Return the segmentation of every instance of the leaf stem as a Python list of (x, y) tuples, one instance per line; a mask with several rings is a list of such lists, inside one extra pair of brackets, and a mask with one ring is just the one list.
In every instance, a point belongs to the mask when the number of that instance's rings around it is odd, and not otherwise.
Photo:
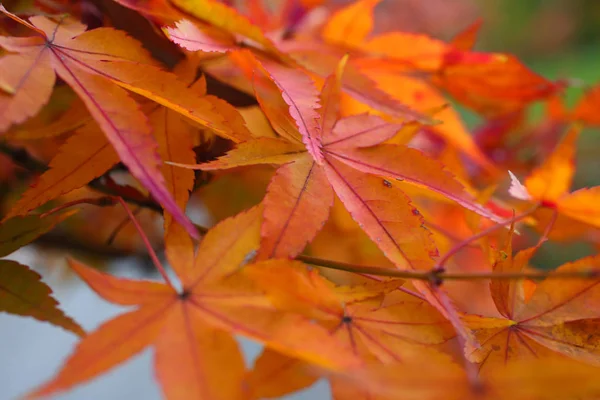
[(118, 203), (118, 200), (113, 196), (102, 196), (104, 197), (88, 198), (83, 198), (67, 202), (60, 205), (50, 210), (39, 215), (41, 219), (43, 218), (60, 211), (73, 206), (81, 204), (86, 204), (100, 206), (98, 207), (112, 206)]
[(547, 239), (552, 229), (553, 228), (558, 216), (558, 210), (554, 209), (551, 217), (550, 220), (538, 242), (537, 247), (541, 246)]
[(486, 229), (458, 243), (453, 247), (439, 260), (434, 269), (439, 271), (443, 270), (445, 263), (453, 256), (458, 253), (458, 252), (472, 243), (492, 233), (508, 224), (511, 224), (527, 217), (535, 212), (540, 207), (538, 203), (535, 206), (528, 210), (511, 218), (493, 225)]
[(127, 213), (129, 218), (135, 227), (139, 234), (147, 250), (150, 257), (158, 271), (161, 275), (167, 284), (169, 286), (175, 291), (177, 291), (172, 282), (168, 276), (164, 267), (161, 263), (148, 238), (144, 231), (132, 212), (123, 198), (119, 197), (117, 198)]

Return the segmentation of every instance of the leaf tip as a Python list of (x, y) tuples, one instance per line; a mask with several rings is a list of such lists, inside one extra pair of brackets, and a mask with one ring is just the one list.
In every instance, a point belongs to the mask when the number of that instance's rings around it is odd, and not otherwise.
[(528, 201), (532, 200), (532, 196), (529, 193), (527, 189), (511, 171), (508, 171), (511, 181), (508, 191), (511, 196), (517, 199)]

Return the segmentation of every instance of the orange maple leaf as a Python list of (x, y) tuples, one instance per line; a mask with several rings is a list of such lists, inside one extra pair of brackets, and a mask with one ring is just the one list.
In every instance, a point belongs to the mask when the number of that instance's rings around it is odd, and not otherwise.
[[(58, 392), (95, 377), (139, 352), (152, 344), (156, 350), (155, 370), (166, 396), (170, 398), (208, 398), (229, 399), (244, 398), (242, 380), (245, 370), (240, 352), (231, 334), (239, 334), (261, 342), (267, 346), (290, 355), (299, 357), (323, 367), (336, 369), (359, 365), (360, 361), (345, 345), (334, 338), (324, 329), (302, 315), (275, 310), (265, 295), (236, 273), (258, 245), (260, 212), (258, 207), (219, 223), (205, 236), (195, 256), (192, 240), (178, 225), (172, 225), (167, 238), (167, 255), (182, 284), (182, 290), (178, 292), (170, 284), (117, 278), (97, 271), (76, 261), (70, 261), (71, 267), (91, 288), (108, 301), (137, 308), (105, 323), (81, 341), (56, 377), (33, 393), (35, 397)], [(193, 368), (179, 369), (182, 361)]]
[[(258, 61), (248, 52), (237, 52), (233, 54), (254, 78), (255, 92), (260, 105), (274, 128), (284, 138), (280, 139), (265, 138), (243, 143), (223, 157), (213, 162), (186, 167), (205, 170), (222, 169), (257, 164), (283, 164), (272, 179), (264, 200), (264, 220), (261, 232), (262, 240), (258, 258), (296, 257), (318, 232), (328, 217), (335, 192), (352, 216), (375, 243), (397, 267), (420, 270), (432, 269), (434, 265), (433, 259), (438, 253), (429, 231), (424, 227), (422, 216), (412, 205), (409, 198), (387, 179), (404, 181), (420, 186), (446, 197), (475, 212), (491, 218), (495, 216), (473, 201), (460, 184), (441, 164), (417, 150), (400, 145), (380, 144), (395, 135), (403, 126), (389, 123), (376, 116), (362, 115), (339, 119), (339, 90), (344, 61), (334, 74), (327, 79), (321, 94), (321, 109), (315, 100), (319, 95), (308, 77), (297, 70), (286, 69), (278, 65)], [(449, 318), (462, 329), (449, 300), (440, 292), (421, 282), (416, 282), (417, 287)]]
[(59, 213), (45, 217), (35, 216), (18, 217), (9, 219), (0, 225), (0, 311), (16, 315), (33, 317), (41, 321), (50, 323), (72, 332), (79, 336), (84, 336), (85, 332), (79, 324), (69, 317), (58, 307), (58, 303), (52, 296), (52, 289), (41, 280), (41, 275), (24, 265), (12, 260), (1, 259), (33, 241), (53, 228), (58, 224), (76, 213), (76, 209), (62, 213)]
[(415, 357), (412, 361), (391, 366), (383, 365), (371, 365), (357, 370), (343, 376), (343, 382), (348, 386), (347, 392), (354, 388), (366, 388), (377, 394), (376, 400), (408, 399), (413, 400), (502, 400), (507, 398), (521, 400), (541, 399), (594, 398), (600, 394), (600, 384), (596, 376), (600, 372), (599, 368), (577, 362), (542, 358), (529, 361), (513, 362), (505, 368), (485, 374), (474, 381), (462, 367), (444, 357), (430, 358)]
[[(596, 337), (600, 314), (594, 305), (600, 297), (600, 287), (597, 280), (554, 280), (550, 278), (532, 287), (523, 281), (492, 279), (490, 283), (490, 292), (499, 316), (489, 316), (465, 315), (464, 319), (473, 330), (480, 344), (479, 348), (469, 350), (468, 357), (479, 364), (479, 370), (485, 372), (506, 365), (511, 361), (524, 359), (572, 357), (584, 362), (600, 365), (600, 342)], [(521, 251), (512, 256), (512, 235), (508, 235), (506, 248), (495, 255), (494, 271), (504, 273), (517, 273), (523, 271), (543, 240), (538, 245)], [(563, 265), (550, 274), (556, 273), (593, 271), (599, 267), (600, 257), (594, 256)]]
[(198, 96), (174, 76), (157, 68), (154, 61), (138, 42), (121, 32), (106, 27), (85, 32), (85, 26), (70, 19), (62, 19), (56, 22), (48, 18), (39, 16), (31, 17), (28, 23), (1, 7), (0, 11), (33, 30), (36, 36), (24, 38), (0, 37), (0, 46), (19, 55), (7, 55), (2, 58), (3, 86), (9, 88), (11, 95), (0, 97), (0, 130), (4, 130), (14, 123), (22, 122), (40, 109), (50, 96), (57, 74), (76, 92), (130, 171), (171, 214), (191, 233), (197, 235), (196, 230), (175, 203), (166, 188), (159, 167), (160, 161), (148, 122), (138, 105), (122, 88), (132, 91), (170, 108), (226, 137), (239, 141), (246, 137), (247, 131), (233, 131), (217, 108), (222, 106), (222, 101)]
[[(397, 280), (369, 283), (357, 286), (341, 286), (335, 287), (315, 270), (309, 270), (300, 262), (284, 260), (270, 260), (248, 266), (244, 270), (266, 293), (275, 307), (303, 314), (313, 319), (326, 328), (331, 335), (348, 344), (356, 355), (365, 360), (374, 360), (387, 364), (403, 361), (406, 357), (411, 358), (417, 353), (426, 358), (429, 353), (439, 356), (435, 347), (456, 336), (449, 322), (422, 297), (409, 290), (402, 291), (403, 281)], [(298, 384), (309, 385), (313, 383), (317, 372), (310, 369), (306, 362), (283, 355), (277, 355), (267, 350), (260, 356), (248, 378), (254, 393), (274, 392), (279, 396), (298, 389)], [(341, 382), (333, 376), (330, 380), (333, 392), (340, 391), (345, 382)], [(298, 374), (299, 380), (285, 378), (292, 374)], [(336, 399), (346, 398), (336, 394)], [(269, 376), (268, 381), (260, 378)]]
[(539, 209), (532, 215), (540, 220), (547, 220), (546, 214), (549, 210), (553, 212), (556, 219), (555, 230), (559, 227), (569, 230), (569, 224), (573, 224), (574, 220), (579, 224), (586, 224), (597, 228), (600, 227), (600, 213), (596, 206), (600, 200), (600, 186), (585, 188), (570, 192), (570, 189), (575, 171), (575, 147), (582, 126), (576, 124), (568, 132), (549, 157), (526, 177), (524, 184), (520, 183), (514, 174), (511, 178), (512, 182), (510, 192), (515, 198), (539, 204)]

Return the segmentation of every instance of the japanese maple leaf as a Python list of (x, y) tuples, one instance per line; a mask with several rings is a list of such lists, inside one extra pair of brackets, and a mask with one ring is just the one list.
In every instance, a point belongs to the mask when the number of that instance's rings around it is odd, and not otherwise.
[[(483, 167), (492, 172), (497, 172), (494, 166), (480, 150), (463, 124), (457, 112), (451, 107), (441, 107), (448, 102), (437, 89), (426, 79), (419, 78), (421, 69), (429, 71), (438, 69), (446, 54), (455, 50), (448, 44), (422, 35), (394, 32), (380, 45), (374, 40), (372, 44), (366, 39), (373, 26), (373, 8), (379, 1), (359, 1), (351, 4), (335, 13), (323, 28), (320, 35), (323, 41), (306, 39), (285, 41), (280, 47), (306, 68), (319, 74), (328, 74), (340, 58), (352, 48), (352, 55), (343, 78), (344, 85), (357, 92), (353, 95), (355, 101), (345, 100), (343, 110), (346, 115), (369, 111), (382, 113), (397, 118), (407, 111), (392, 105), (392, 101), (426, 115), (433, 109), (443, 108), (434, 115), (435, 120), (442, 123), (424, 127), (427, 131), (439, 136), (462, 151)], [(398, 53), (393, 60), (385, 51), (391, 51), (390, 44)], [(387, 96), (391, 99), (386, 102), (381, 94)], [(360, 97), (359, 93), (369, 93)], [(385, 103), (390, 107), (381, 107)]]
[[(81, 187), (110, 170), (120, 160), (118, 155), (98, 125), (92, 121), (71, 135), (61, 146), (49, 165), (49, 170), (40, 176), (12, 207), (7, 216), (24, 214), (48, 201)], [(149, 102), (142, 108), (152, 128), (152, 134), (157, 143), (161, 161), (187, 162), (192, 164), (195, 160), (194, 145), (194, 136), (199, 134), (198, 129), (190, 124), (188, 119), (168, 108)], [(192, 188), (194, 177), (193, 171), (185, 170), (162, 163), (160, 167), (168, 191), (179, 208), (184, 209), (187, 201), (188, 193)], [(205, 80), (194, 82), (196, 68), (190, 63), (184, 60), (174, 70), (183, 81), (189, 83), (198, 96), (205, 96)], [(243, 120), (239, 114), (233, 113), (228, 121), (232, 126), (236, 125), (245, 129)], [(215, 101), (214, 105), (220, 108), (225, 116), (227, 109)], [(170, 218), (171, 214), (167, 212), (166, 217)]]
[(509, 363), (506, 368), (488, 373), (474, 380), (464, 368), (445, 357), (416, 358), (403, 364), (387, 365), (369, 365), (346, 374), (343, 378), (347, 391), (363, 387), (377, 394), (376, 400), (393, 400), (397, 399), (410, 400), (502, 400), (508, 398), (522, 400), (543, 400), (577, 398), (593, 399), (600, 395), (600, 384), (597, 378), (600, 368), (569, 360), (541, 359)]
[[(431, 82), (445, 90), (462, 103), (478, 112), (490, 116), (504, 115), (521, 109), (533, 101), (546, 98), (556, 93), (561, 86), (551, 82), (530, 70), (512, 55), (471, 51), (473, 37), (476, 32), (467, 32), (468, 40), (466, 44), (458, 42), (446, 43), (421, 34), (398, 32), (388, 32), (368, 38), (372, 25), (368, 20), (373, 18), (372, 11), (372, 4), (377, 2), (362, 0), (354, 3), (341, 10), (329, 20), (323, 31), (324, 39), (330, 42), (340, 42), (358, 48), (364, 52), (363, 66), (372, 71), (386, 67), (389, 72), (421, 71), (431, 73)], [(350, 13), (355, 7), (361, 7), (363, 12), (357, 16), (363, 23), (343, 17), (345, 13)]]
[(526, 177), (524, 184), (520, 183), (514, 175), (511, 176), (512, 183), (509, 191), (513, 197), (534, 203), (541, 206), (533, 216), (546, 221), (548, 212), (559, 213), (554, 230), (559, 230), (575, 221), (598, 228), (600, 227), (600, 211), (597, 206), (600, 200), (600, 187), (583, 188), (573, 192), (569, 191), (571, 187), (576, 165), (575, 160), (576, 142), (582, 126), (575, 125), (568, 132), (549, 157)]
[[(454, 337), (455, 333), (450, 324), (439, 312), (422, 298), (409, 290), (398, 289), (404, 282), (397, 280), (369, 283), (353, 287), (343, 286), (336, 287), (320, 275), (317, 270), (308, 270), (301, 262), (285, 260), (269, 260), (249, 266), (243, 270), (266, 292), (275, 307), (283, 311), (293, 311), (310, 317), (326, 328), (331, 335), (348, 344), (356, 355), (365, 360), (375, 360), (382, 363), (402, 362), (407, 357), (417, 353), (426, 358), (430, 352), (437, 356), (436, 346)], [(308, 385), (313, 383), (316, 374), (303, 361), (282, 355), (277, 356), (273, 351), (266, 351), (257, 359), (254, 369), (248, 379), (252, 383), (254, 392), (262, 395), (265, 391), (279, 396), (298, 389), (296, 380), (291, 382), (283, 377), (296, 373), (300, 374), (303, 384)], [(331, 383), (333, 392), (340, 391), (339, 380), (332, 378)], [(352, 398), (336, 394), (335, 399)], [(268, 375), (268, 381), (260, 379)]]
[[(536, 285), (532, 293), (525, 281), (505, 280), (492, 280), (490, 284), (491, 295), (498, 312), (498, 316), (487, 316), (467, 315), (463, 318), (474, 331), (481, 346), (466, 355), (472, 360), (478, 362), (480, 371), (492, 370), (518, 359), (553, 358), (572, 357), (585, 362), (600, 365), (600, 339), (597, 334), (600, 321), (600, 313), (596, 305), (600, 298), (600, 287), (598, 280), (558, 280), (549, 278)], [(523, 271), (538, 246), (525, 249), (513, 256), (510, 234), (506, 248), (497, 254), (494, 271), (506, 273), (517, 273)], [(594, 255), (559, 267), (555, 273), (593, 271), (598, 269), (600, 258)]]
[[(152, 2), (129, 0), (122, 0), (125, 5), (154, 16), (160, 21), (168, 21), (170, 25), (163, 28), (171, 40), (190, 51), (214, 52), (226, 53), (244, 48), (249, 48), (259, 54), (268, 53), (283, 66), (298, 68), (298, 63), (313, 73), (324, 78), (331, 73), (344, 51), (331, 52), (330, 49), (326, 49), (323, 62), (311, 63), (304, 63), (301, 57), (290, 54), (295, 45), (295, 40), (274, 42), (265, 34), (261, 28), (236, 10), (214, 0), (191, 1), (185, 0), (171, 0), (174, 7), (161, 0), (157, 0), (160, 4), (161, 13), (152, 13)], [(410, 108), (378, 88), (368, 76), (355, 69), (352, 65), (348, 65), (344, 78), (342, 88), (349, 95), (397, 118), (404, 120), (415, 120), (431, 123), (432, 121), (429, 117)], [(204, 69), (218, 79), (243, 91), (247, 89), (245, 82), (238, 82), (231, 77), (237, 72), (230, 60), (224, 59), (215, 65), (206, 64)], [(171, 23), (180, 14), (182, 9), (186, 14), (184, 19)], [(331, 63), (327, 53), (337, 54)], [(309, 42), (309, 47), (313, 46), (313, 42)], [(167, 13), (169, 18), (164, 17)]]
[(76, 209), (44, 217), (36, 215), (8, 219), (0, 225), (0, 311), (16, 315), (33, 317), (41, 321), (50, 323), (70, 331), (79, 336), (85, 336), (83, 328), (75, 321), (64, 313), (59, 307), (58, 302), (53, 298), (51, 288), (42, 281), (40, 275), (28, 267), (15, 261), (1, 259), (22, 247), (32, 242), (40, 236), (48, 232), (61, 222), (76, 213)]
[(252, 46), (256, 46), (277, 56), (285, 58), (284, 54), (279, 51), (272, 40), (264, 33), (262, 29), (236, 10), (220, 1), (212, 0), (189, 1), (185, 0), (117, 0), (119, 4), (135, 10), (156, 21), (162, 25), (175, 25), (164, 29), (172, 40), (188, 50), (197, 51), (201, 45), (203, 51), (209, 52), (214, 51), (223, 52), (237, 47), (243, 43)]
[(78, 22), (63, 18), (57, 22), (45, 17), (34, 16), (27, 22), (8, 12), (2, 7), (0, 11), (31, 29), (36, 35), (24, 38), (0, 37), (0, 46), (13, 53), (0, 58), (0, 66), (4, 89), (8, 88), (11, 94), (0, 97), (0, 130), (4, 130), (14, 123), (21, 122), (36, 113), (50, 97), (57, 75), (65, 81), (83, 101), (91, 114), (101, 128), (121, 159), (164, 208), (186, 227), (188, 231), (196, 235), (195, 229), (173, 200), (165, 186), (160, 170), (160, 161), (148, 122), (138, 105), (123, 88), (137, 93), (163, 105), (207, 127), (224, 136), (238, 141), (246, 135), (248, 131), (234, 131), (227, 125), (226, 116), (220, 113), (213, 99), (198, 96), (173, 75), (158, 69), (152, 59), (139, 43), (121, 32), (108, 28), (97, 29), (85, 32), (86, 27)]
[[(475, 52), (465, 45), (459, 47), (454, 43), (448, 43), (420, 34), (401, 32), (389, 32), (369, 37), (373, 24), (373, 7), (379, 2), (365, 0), (354, 2), (336, 12), (328, 21), (320, 34), (327, 44), (353, 49), (356, 54), (351, 61), (364, 74), (373, 78), (381, 89), (400, 101), (422, 112), (429, 102), (435, 100), (441, 104), (445, 102), (435, 86), (447, 91), (459, 101), (474, 109), (487, 115), (503, 115), (520, 109), (534, 100), (543, 99), (556, 92), (559, 87), (529, 70), (514, 57), (502, 54)], [(494, 167), (475, 144), (452, 107), (448, 107), (444, 112), (436, 116), (443, 124), (431, 127), (433, 132), (463, 151), (484, 167), (495, 173)], [(314, 64), (323, 63), (321, 53), (329, 54), (334, 51), (312, 50), (308, 43), (301, 49), (290, 49), (291, 55)]]
[(79, 343), (56, 377), (34, 392), (34, 396), (46, 395), (68, 389), (75, 385), (91, 379), (124, 361), (150, 345), (155, 348), (155, 371), (166, 397), (177, 399), (201, 398), (220, 399), (244, 399), (242, 383), (244, 372), (243, 360), (232, 334), (239, 334), (264, 343), (268, 346), (288, 354), (299, 357), (326, 368), (343, 368), (360, 365), (360, 361), (342, 344), (321, 327), (302, 315), (278, 311), (269, 304), (268, 298), (236, 273), (243, 263), (258, 245), (260, 212), (259, 207), (249, 211), (220, 223), (204, 237), (194, 257), (193, 239), (182, 229), (170, 231), (166, 243), (167, 256), (181, 282), (183, 289), (179, 292), (170, 285), (156, 282), (137, 281), (113, 277), (74, 261), (69, 262), (73, 269), (94, 291), (111, 303), (137, 307), (103, 324)]
[[(258, 258), (281, 257), (295, 257), (315, 235), (327, 218), (335, 191), (355, 219), (379, 246), (400, 266), (418, 269), (428, 268), (437, 252), (426, 230), (421, 227), (422, 219), (410, 204), (409, 199), (396, 189), (390, 181), (372, 176), (377, 175), (421, 185), (483, 215), (493, 217), (489, 212), (471, 200), (462, 187), (442, 165), (418, 151), (405, 146), (379, 144), (394, 136), (403, 126), (387, 122), (378, 117), (364, 114), (340, 119), (339, 112), (340, 77), (342, 68), (328, 79), (319, 95), (310, 79), (300, 71), (284, 68), (274, 64), (261, 64), (248, 53), (236, 53), (242, 63), (248, 63), (255, 77), (254, 82), (257, 98), (262, 109), (281, 138), (262, 138), (243, 143), (223, 157), (213, 162), (191, 166), (196, 169), (212, 170), (257, 164), (283, 164), (273, 177), (264, 201), (265, 205), (261, 247)], [(394, 203), (394, 216), (387, 214), (387, 203)], [(395, 221), (402, 222), (402, 232), (396, 230)], [(409, 243), (421, 243), (413, 248)]]
[[(262, 109), (281, 139), (266, 138), (245, 142), (223, 157), (213, 162), (188, 167), (206, 170), (222, 169), (255, 164), (283, 164), (276, 172), (268, 187), (264, 202), (261, 246), (258, 255), (259, 259), (286, 257), (292, 258), (299, 254), (320, 229), (328, 217), (335, 192), (352, 216), (369, 236), (397, 267), (420, 270), (431, 269), (434, 265), (433, 259), (438, 253), (429, 231), (423, 225), (423, 218), (410, 202), (409, 198), (387, 179), (404, 181), (425, 187), (452, 200), (473, 211), (494, 218), (492, 214), (472, 201), (463, 188), (443, 166), (417, 150), (400, 145), (380, 144), (395, 135), (403, 126), (388, 123), (380, 118), (365, 114), (339, 119), (340, 77), (343, 71), (343, 61), (335, 74), (329, 77), (319, 95), (310, 78), (297, 70), (282, 68), (276, 64), (261, 64), (248, 52), (233, 53), (254, 78), (256, 96)], [(433, 295), (427, 284), (416, 283), (440, 309), (452, 313), (449, 301)]]

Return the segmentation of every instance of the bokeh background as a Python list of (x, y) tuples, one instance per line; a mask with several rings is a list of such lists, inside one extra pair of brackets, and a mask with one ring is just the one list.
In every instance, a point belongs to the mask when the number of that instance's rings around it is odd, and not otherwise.
[[(555, 79), (569, 79), (574, 85), (566, 91), (567, 102), (571, 104), (591, 85), (600, 81), (600, 0), (384, 0), (376, 10), (376, 31), (402, 30), (429, 34), (436, 37), (448, 39), (478, 19), (483, 21), (480, 40), (477, 45), (478, 50), (506, 52), (516, 54), (529, 66), (540, 74)], [(76, 338), (60, 329), (29, 319), (0, 314), (0, 400), (16, 398), (52, 375), (76, 342)], [(93, 292), (59, 268), (48, 268), (49, 263), (64, 254), (25, 248), (12, 256), (37, 269), (54, 289), (65, 310), (89, 330), (123, 310), (98, 299)], [(152, 354), (148, 350), (138, 357), (90, 384), (57, 398), (62, 399), (159, 399), (160, 395), (152, 377)], [(600, 143), (598, 130), (587, 130), (580, 141), (576, 187), (600, 185)], [(534, 261), (539, 267), (550, 268), (563, 262), (596, 251), (588, 245), (554, 245), (550, 251), (546, 245)], [(112, 261), (109, 266), (113, 272), (122, 276), (152, 278), (140, 257), (133, 256)], [(307, 391), (294, 395), (295, 399), (329, 399), (326, 383), (321, 383)], [(484, 121), (466, 110), (461, 110), (467, 124), (475, 130)], [(256, 344), (243, 343), (249, 360), (261, 350)], [(336, 8), (346, 2), (337, 0), (326, 3), (328, 8)], [(539, 118), (539, 111), (530, 113), (532, 119)]]

